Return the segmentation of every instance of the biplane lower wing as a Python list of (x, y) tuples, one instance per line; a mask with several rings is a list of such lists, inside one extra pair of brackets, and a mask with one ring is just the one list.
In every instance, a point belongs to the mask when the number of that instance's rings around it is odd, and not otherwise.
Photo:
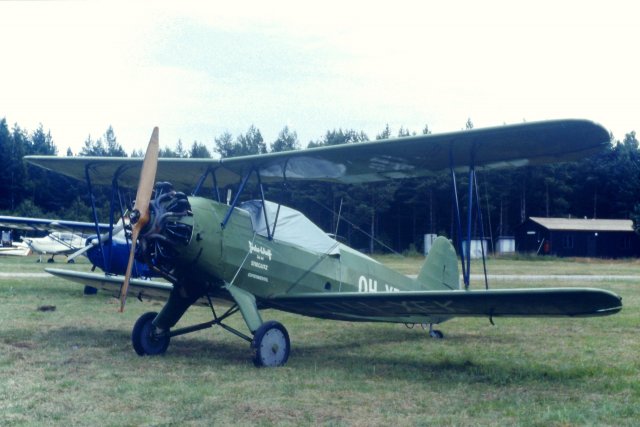
[(621, 298), (614, 293), (600, 289), (582, 288), (530, 288), (528, 289), (507, 289), (464, 291), (418, 291), (414, 292), (309, 294), (296, 296), (277, 296), (265, 302), (270, 307), (301, 314), (334, 319), (393, 321), (402, 322), (418, 322), (422, 319), (465, 317), (582, 317), (611, 315), (622, 309)]
[[(416, 322), (455, 317), (582, 317), (603, 316), (618, 313), (622, 307), (621, 297), (606, 290), (587, 288), (529, 288), (525, 289), (506, 289), (463, 291), (424, 291), (377, 293), (316, 293), (293, 296), (277, 296), (259, 300), (260, 306), (311, 316), (330, 319), (396, 322)], [(109, 292), (118, 297), (124, 277), (57, 269), (45, 269), (50, 274)], [(171, 283), (137, 279), (131, 279), (128, 293), (142, 299), (166, 300), (173, 288)], [(203, 297), (196, 304), (207, 305), (207, 298)]]
[[(48, 268), (44, 270), (55, 276), (84, 285), (109, 292), (115, 297), (119, 296), (121, 287), (124, 280), (123, 276), (81, 272), (61, 269)], [(173, 288), (173, 284), (166, 282), (137, 279), (130, 279), (129, 290), (130, 294), (143, 299), (151, 299), (163, 301), (167, 300)]]

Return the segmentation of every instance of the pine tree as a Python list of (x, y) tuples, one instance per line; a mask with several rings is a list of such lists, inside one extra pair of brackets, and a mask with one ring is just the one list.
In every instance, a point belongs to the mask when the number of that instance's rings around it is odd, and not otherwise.
[(194, 141), (190, 150), (189, 155), (190, 158), (211, 158), (211, 154), (210, 153), (204, 144)]
[(106, 142), (106, 156), (115, 157), (126, 157), (126, 153), (122, 146), (118, 142), (112, 127), (113, 126), (109, 126), (104, 135), (104, 139)]
[(289, 130), (288, 126), (285, 126), (280, 132), (276, 141), (272, 144), (271, 149), (272, 152), (281, 152), (285, 151), (298, 150), (301, 148), (298, 139), (297, 134), (294, 130), (293, 132)]
[(240, 149), (239, 145), (235, 144), (233, 141), (233, 136), (229, 132), (225, 132), (214, 139), (214, 151), (220, 154), (221, 158), (226, 158), (233, 157), (239, 155)]
[(267, 148), (260, 131), (253, 125), (251, 125), (248, 130), (246, 134), (238, 136), (237, 141), (240, 147), (240, 152), (235, 155), (244, 155), (263, 154), (267, 152)]

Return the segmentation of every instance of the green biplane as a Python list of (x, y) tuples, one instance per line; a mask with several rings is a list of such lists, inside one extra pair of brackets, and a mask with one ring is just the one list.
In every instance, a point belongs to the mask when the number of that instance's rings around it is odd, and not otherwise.
[[(584, 120), (565, 120), (522, 124), (450, 133), (223, 159), (158, 159), (158, 129), (154, 129), (144, 161), (128, 158), (75, 158), (28, 156), (27, 162), (79, 179), (86, 178), (89, 184), (134, 185), (139, 180), (135, 205), (130, 215), (132, 240), (127, 275), (120, 276), (47, 269), (53, 275), (120, 294), (122, 310), (128, 292), (140, 298), (167, 300), (160, 313), (150, 312), (141, 316), (133, 326), (132, 343), (138, 355), (160, 355), (167, 350), (171, 337), (218, 325), (249, 342), (256, 366), (279, 366), (286, 363), (290, 349), (289, 332), (277, 321), (262, 321), (260, 310), (271, 308), (326, 319), (430, 325), (431, 336), (441, 338), (443, 334), (432, 327), (454, 317), (549, 316), (585, 317), (610, 315), (622, 310), (621, 297), (607, 290), (584, 288), (505, 289), (469, 290), (469, 260), (461, 250), (463, 279), (461, 283), (456, 250), (447, 238), (437, 237), (416, 279), (412, 279), (331, 238), (298, 211), (264, 199), (263, 184), (304, 180), (316, 180), (341, 183), (361, 183), (424, 176), (431, 172), (450, 168), (455, 187), (455, 170), (466, 166), (469, 171), (469, 200), (472, 200), (476, 169), (515, 166), (575, 160), (603, 149), (609, 142), (609, 134), (600, 126)], [(191, 305), (203, 305), (212, 309), (213, 319), (203, 324), (173, 329)], [(130, 279), (133, 257), (144, 260), (163, 281)], [(230, 327), (224, 320), (240, 311), (250, 335)], [(261, 199), (239, 202), (249, 180), (260, 189)], [(156, 174), (178, 186), (197, 184), (191, 197), (177, 191), (168, 182), (154, 183)], [(238, 184), (233, 200), (222, 201), (217, 189)], [(206, 179), (212, 177), (213, 199), (197, 196)], [(219, 315), (214, 308), (224, 302), (227, 310)]]

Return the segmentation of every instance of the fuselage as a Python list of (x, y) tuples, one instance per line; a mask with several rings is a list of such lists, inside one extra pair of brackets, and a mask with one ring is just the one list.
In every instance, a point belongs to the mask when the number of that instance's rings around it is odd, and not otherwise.
[(39, 238), (23, 238), (23, 241), (35, 252), (42, 254), (69, 254), (82, 247), (84, 243), (84, 239), (82, 236), (71, 233), (61, 232), (53, 232), (46, 236)]
[[(96, 235), (89, 236), (86, 240), (86, 244), (93, 246), (85, 253), (92, 265), (104, 271), (105, 273), (123, 275), (125, 274), (131, 245), (126, 239), (124, 235), (124, 229), (121, 232), (114, 235), (110, 241), (103, 242), (102, 247), (104, 254), (101, 252), (101, 248)], [(136, 260), (132, 272), (132, 277), (153, 277), (154, 275), (146, 263)]]
[[(223, 229), (221, 224), (230, 206), (204, 198), (190, 197), (189, 202), (194, 216), (183, 219), (193, 227), (191, 238), (186, 247), (180, 249), (176, 265), (189, 266), (178, 271), (178, 275), (186, 281), (197, 283), (204, 289), (218, 289), (223, 297), (225, 284), (231, 284), (254, 294), (259, 304), (263, 302), (268, 305), (268, 298), (278, 295), (298, 295), (308, 293), (365, 292), (370, 293), (420, 290), (425, 288), (412, 279), (383, 265), (369, 257), (332, 239), (300, 213), (292, 209), (282, 207), (277, 223), (272, 209), (269, 221), (276, 225), (271, 240), (257, 223), (264, 211), (252, 212), (241, 207), (236, 208)], [(300, 236), (300, 231), (304, 232), (303, 236), (296, 239), (289, 238), (289, 234)], [(305, 314), (303, 306), (297, 313)], [(287, 227), (295, 228), (291, 234)], [(328, 312), (327, 317), (336, 318)]]

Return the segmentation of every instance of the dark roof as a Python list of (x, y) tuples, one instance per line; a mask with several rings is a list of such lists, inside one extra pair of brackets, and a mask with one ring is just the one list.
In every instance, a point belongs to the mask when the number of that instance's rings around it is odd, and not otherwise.
[(591, 231), (595, 232), (602, 231), (629, 232), (633, 232), (633, 224), (631, 220), (625, 219), (581, 219), (529, 217), (532, 221), (550, 230), (583, 231)]

